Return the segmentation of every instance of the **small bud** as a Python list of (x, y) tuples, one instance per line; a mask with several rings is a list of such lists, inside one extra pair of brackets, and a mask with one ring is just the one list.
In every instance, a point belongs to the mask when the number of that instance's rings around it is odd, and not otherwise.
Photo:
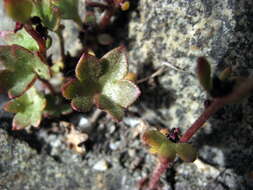
[(169, 159), (169, 161), (173, 161), (175, 159), (176, 155), (175, 147), (175, 143), (172, 143), (172, 142), (168, 140), (169, 141), (164, 142), (160, 147), (158, 153), (157, 151), (158, 156), (164, 158)]
[(154, 130), (149, 130), (151, 131), (147, 131), (143, 134), (142, 138), (145, 143), (152, 147), (157, 147), (161, 146), (163, 142), (167, 141), (167, 139), (163, 134), (158, 131)]
[(33, 5), (31, 0), (4, 0), (4, 5), (7, 15), (13, 19), (14, 21), (24, 23), (28, 21), (31, 15), (32, 11)]
[(183, 160), (187, 162), (193, 162), (197, 157), (197, 151), (191, 144), (185, 143), (177, 143), (176, 146), (176, 152), (179, 157)]
[(210, 65), (206, 59), (205, 57), (200, 57), (197, 59), (197, 63), (196, 72), (197, 76), (200, 83), (205, 90), (209, 92), (212, 88), (211, 74), (211, 70)]
[(129, 1), (125, 1), (125, 2), (121, 4), (121, 10), (123, 11), (127, 11), (129, 9), (130, 5)]
[(128, 72), (128, 73), (124, 78), (124, 79), (129, 80), (133, 82), (136, 82), (137, 80), (137, 75), (136, 74), (132, 72)]

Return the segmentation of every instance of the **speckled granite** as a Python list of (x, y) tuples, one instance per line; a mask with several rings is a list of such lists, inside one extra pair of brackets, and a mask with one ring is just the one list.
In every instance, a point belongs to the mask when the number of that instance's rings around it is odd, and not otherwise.
[[(140, 85), (144, 91), (140, 101), (141, 115), (151, 123), (170, 128), (179, 126), (184, 132), (199, 115), (203, 109), (203, 100), (207, 97), (200, 87), (194, 74), (196, 58), (201, 55), (207, 56), (214, 71), (219, 71), (229, 65), (234, 66), (234, 75), (252, 76), (253, 53), (252, 49), (253, 39), (253, 21), (252, 0), (227, 0), (221, 1), (207, 0), (139, 0), (138, 11), (132, 13), (129, 29), (130, 47), (130, 62), (135, 64), (135, 68), (139, 73), (149, 75), (164, 65), (169, 64), (165, 73), (156, 78), (153, 83)], [(252, 115), (253, 111), (252, 96), (240, 104), (228, 106), (218, 112), (195, 137), (192, 141), (199, 149), (199, 156), (203, 161), (219, 168), (231, 169), (228, 174), (235, 177), (229, 182), (219, 183), (220, 189), (249, 189), (252, 185), (243, 182), (248, 181), (246, 177), (253, 169), (252, 158), (253, 152), (251, 147), (253, 134), (253, 124)], [(201, 173), (191, 175), (191, 171), (196, 171), (186, 167), (185, 170), (181, 170), (175, 183), (175, 189), (213, 189), (212, 185), (208, 186), (195, 182), (198, 175), (202, 178)], [(229, 185), (233, 179), (242, 179), (236, 182), (234, 186)], [(181, 183), (180, 180), (188, 180), (188, 182)], [(226, 181), (223, 175), (221, 181)]]

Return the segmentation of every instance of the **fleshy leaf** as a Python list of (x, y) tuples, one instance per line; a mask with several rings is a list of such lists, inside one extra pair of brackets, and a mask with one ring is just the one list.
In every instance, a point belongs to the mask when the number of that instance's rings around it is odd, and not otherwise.
[(81, 21), (80, 17), (78, 13), (78, 6), (79, 0), (53, 0), (55, 5), (59, 8), (61, 13), (61, 17), (64, 19), (71, 19), (79, 23), (81, 23)]
[(12, 97), (16, 97), (21, 95), (32, 85), (35, 80), (37, 75), (45, 79), (50, 79), (50, 74), (48, 66), (43, 63), (40, 58), (28, 50), (17, 45), (13, 45), (11, 46), (0, 46), (0, 66), (4, 69), (0, 71), (0, 84), (1, 90), (8, 90), (9, 96)]
[(187, 162), (193, 162), (197, 157), (197, 151), (191, 144), (185, 143), (177, 143), (176, 146), (176, 152), (179, 157), (183, 160)]
[(65, 114), (71, 113), (72, 110), (69, 104), (65, 103), (62, 97), (60, 96), (48, 94), (49, 95), (46, 95), (47, 104), (45, 109), (44, 111), (44, 115), (49, 116), (58, 117)]
[(212, 89), (211, 71), (210, 65), (208, 61), (207, 61), (205, 57), (199, 57), (197, 60), (197, 62), (196, 73), (199, 81), (203, 88), (208, 92)]
[(121, 46), (112, 50), (102, 57), (100, 61), (101, 61), (103, 77), (102, 75), (99, 81), (102, 85), (108, 81), (110, 81), (110, 82), (123, 79), (128, 72), (127, 57), (125, 48)]
[(5, 103), (4, 109), (9, 112), (16, 113), (16, 114), (13, 120), (13, 130), (19, 130), (32, 125), (33, 126), (38, 127), (40, 123), (42, 116), (42, 112), (46, 105), (46, 99), (39, 93), (34, 89), (36, 88), (31, 88), (23, 95), (10, 101), (6, 104)]
[(93, 104), (93, 97), (91, 96), (80, 96), (82, 97), (77, 97), (73, 99), (72, 100), (71, 105), (73, 109), (78, 111), (85, 112), (89, 111), (91, 108)]
[(101, 74), (101, 64), (99, 63), (99, 59), (98, 59), (94, 56), (87, 54), (84, 53), (81, 57), (76, 67), (75, 73), (76, 71), (76, 77), (81, 81), (94, 80), (98, 80), (98, 78)]
[(94, 55), (89, 54), (83, 54), (78, 63), (75, 70), (76, 74), (76, 79), (73, 79), (64, 84), (62, 88), (62, 93), (64, 97), (68, 99), (72, 99), (71, 105), (73, 109), (80, 111), (88, 111), (95, 102), (97, 107), (109, 113), (112, 117), (118, 121), (122, 119), (124, 112), (124, 108), (126, 108), (135, 101), (140, 94), (140, 90), (133, 82), (124, 79), (127, 73), (127, 61), (125, 49), (123, 47), (119, 47), (108, 52), (105, 56), (98, 60)]
[(109, 113), (114, 119), (118, 121), (122, 120), (124, 113), (124, 109), (120, 106), (117, 104), (116, 104), (110, 100), (110, 99), (105, 96), (101, 95), (97, 95), (95, 99), (97, 107)]
[(174, 161), (175, 157), (176, 157), (175, 144), (168, 140), (169, 141), (167, 141), (163, 143), (162, 144), (159, 149), (158, 153), (157, 153), (159, 157), (165, 158), (170, 160), (168, 161)]
[(23, 29), (15, 33), (16, 32), (10, 31), (0, 31), (0, 37), (3, 38), (6, 43), (6, 44), (11, 45), (16, 44), (21, 46), (32, 51), (38, 51), (39, 49), (39, 48), (35, 40)]
[(134, 102), (138, 97), (140, 93), (140, 91), (136, 85), (130, 81), (126, 80), (117, 80), (119, 81), (111, 82), (107, 81), (102, 90), (101, 94), (106, 96), (108, 98), (113, 102), (125, 108), (126, 108)]
[(152, 147), (160, 147), (162, 144), (163, 143), (167, 141), (168, 140), (161, 132), (154, 130), (149, 130), (151, 131), (147, 131), (143, 134), (142, 138), (145, 143)]
[(43, 25), (52, 31), (56, 31), (58, 28), (60, 24), (61, 17), (60, 14), (60, 10), (56, 7), (52, 1), (53, 0), (34, 0), (34, 5), (35, 3), (33, 14), (32, 12), (32, 16), (37, 16), (41, 18)]

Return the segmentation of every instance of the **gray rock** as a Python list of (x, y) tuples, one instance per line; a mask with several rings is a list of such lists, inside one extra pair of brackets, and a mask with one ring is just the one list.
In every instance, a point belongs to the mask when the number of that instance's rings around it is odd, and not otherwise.
[[(140, 85), (143, 91), (139, 106), (142, 117), (159, 127), (163, 126), (168, 128), (179, 127), (184, 132), (193, 123), (203, 110), (203, 105), (206, 95), (200, 87), (194, 74), (195, 72), (196, 58), (201, 55), (207, 56), (215, 73), (229, 66), (235, 66), (234, 75), (252, 76), (252, 64), (253, 54), (250, 50), (253, 44), (252, 21), (252, 8), (253, 2), (249, 0), (226, 0), (222, 1), (212, 0), (205, 1), (197, 0), (159, 0), (155, 1), (149, 0), (139, 0), (138, 11), (132, 13), (129, 28), (129, 37), (132, 41), (129, 48), (130, 62), (133, 63), (132, 69), (138, 71), (142, 77), (149, 76), (161, 67), (167, 67), (166, 71), (155, 79)], [(199, 156), (203, 161), (219, 168), (230, 168), (229, 175), (238, 177), (231, 178), (230, 182), (225, 185), (224, 189), (246, 189), (250, 187), (244, 183), (244, 175), (253, 170), (252, 159), (252, 148), (248, 145), (252, 144), (252, 108), (252, 96), (237, 106), (227, 106), (218, 112), (192, 140), (199, 149)], [(203, 178), (203, 174), (194, 172), (189, 168), (185, 168), (180, 175), (188, 177), (176, 178), (176, 189), (207, 189), (200, 183)], [(216, 177), (211, 174), (211, 178)], [(230, 183), (235, 185), (229, 186)]]

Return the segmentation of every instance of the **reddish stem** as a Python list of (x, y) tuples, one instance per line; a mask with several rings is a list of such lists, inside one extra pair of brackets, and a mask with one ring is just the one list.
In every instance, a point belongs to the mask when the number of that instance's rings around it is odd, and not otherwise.
[(111, 17), (113, 16), (114, 12), (114, 10), (112, 9), (107, 9), (109, 10), (105, 10), (105, 12), (104, 12), (102, 17), (99, 23), (100, 28), (103, 29), (107, 26), (109, 25)]
[(85, 2), (87, 6), (92, 7), (97, 7), (104, 10), (107, 9), (108, 9), (111, 7), (107, 5), (102, 3), (94, 2), (88, 0), (88, 1)]
[(160, 160), (157, 165), (155, 169), (152, 174), (151, 179), (150, 177), (148, 188), (147, 190), (156, 190), (158, 185), (158, 183), (162, 174), (165, 173), (165, 172), (169, 166), (169, 161), (170, 160), (162, 158), (164, 159), (160, 159)]
[(46, 44), (45, 40), (41, 38), (40, 34), (36, 31), (34, 29), (30, 24), (25, 24), (24, 27), (25, 29), (32, 37), (37, 43), (39, 47), (39, 50), (40, 54), (44, 55), (45, 57), (46, 53)]
[(210, 106), (208, 106), (200, 116), (192, 125), (184, 134), (180, 139), (180, 142), (188, 142), (192, 136), (196, 133), (198, 129), (200, 129), (203, 125), (209, 118), (209, 117), (217, 111), (222, 107), (223, 107), (225, 103), (224, 99), (219, 98), (215, 98), (217, 99), (214, 99)]

